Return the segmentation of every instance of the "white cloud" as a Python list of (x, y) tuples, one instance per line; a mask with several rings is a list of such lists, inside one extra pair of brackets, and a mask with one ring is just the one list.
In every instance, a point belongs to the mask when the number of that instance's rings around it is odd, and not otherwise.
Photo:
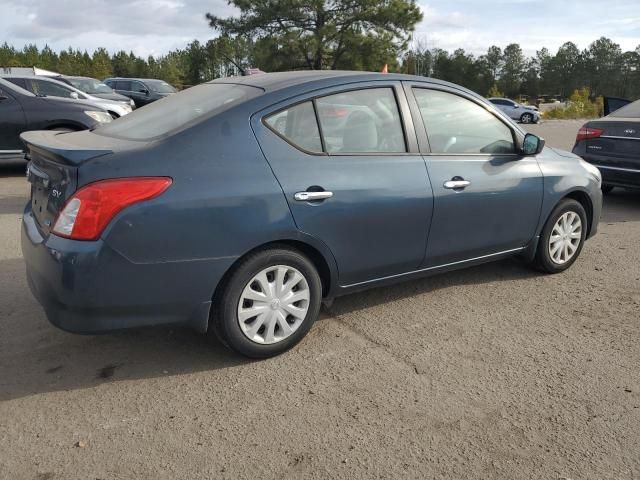
[[(194, 39), (205, 41), (217, 35), (207, 24), (204, 13), (209, 12), (222, 16), (232, 15), (235, 10), (222, 0), (2, 0), (0, 20), (0, 39), (20, 48), (27, 43), (48, 44), (56, 50), (70, 47), (91, 51), (103, 45), (110, 51), (131, 50), (140, 55), (159, 55), (176, 48), (181, 48)], [(503, 47), (512, 42), (519, 42), (526, 54), (532, 54), (544, 46), (553, 51), (567, 41), (572, 41), (582, 48), (603, 35), (611, 38), (628, 51), (640, 45), (640, 0), (618, 0), (606, 3), (601, 0), (487, 0), (420, 0), (420, 6), (424, 14), (424, 19), (415, 31), (414, 38), (426, 42), (429, 48), (436, 47), (452, 50), (462, 48), (478, 55), (494, 44)]]

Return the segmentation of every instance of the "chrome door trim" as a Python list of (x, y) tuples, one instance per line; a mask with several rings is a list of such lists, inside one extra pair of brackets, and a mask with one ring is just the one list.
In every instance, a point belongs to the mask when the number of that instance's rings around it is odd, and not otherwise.
[(450, 180), (445, 182), (444, 181), (443, 187), (447, 189), (463, 189), (472, 184), (470, 183), (472, 182), (465, 180)]
[(348, 288), (382, 281), (420, 273), (455, 265), (462, 264), (474, 261), (517, 252), (522, 251), (527, 247), (519, 247), (517, 248), (503, 251), (481, 256), (468, 259), (435, 266), (394, 275), (374, 279), (347, 285), (342, 285), (341, 288)]
[(603, 135), (595, 138), (619, 139), (624, 140), (640, 140), (640, 137), (634, 137), (614, 136), (607, 136)]
[(613, 170), (629, 172), (640, 173), (640, 169), (632, 169), (617, 167), (606, 166), (595, 164), (591, 164), (599, 168)]
[(327, 199), (333, 197), (333, 192), (327, 191), (316, 191), (318, 192), (310, 191), (306, 191), (302, 192), (298, 192), (294, 194), (294, 199), (298, 201), (309, 201), (322, 200)]

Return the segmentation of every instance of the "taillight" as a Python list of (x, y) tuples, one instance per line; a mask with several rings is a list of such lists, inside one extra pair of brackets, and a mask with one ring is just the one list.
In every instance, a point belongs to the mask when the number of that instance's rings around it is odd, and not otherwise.
[(58, 217), (52, 231), (57, 235), (76, 240), (96, 240), (114, 216), (130, 205), (157, 197), (171, 185), (172, 179), (168, 177), (130, 177), (104, 180), (89, 184), (78, 190), (67, 202)]
[(603, 129), (593, 128), (594, 127), (589, 127), (585, 125), (579, 129), (577, 135), (576, 140), (581, 140), (597, 138), (601, 136), (604, 131)]

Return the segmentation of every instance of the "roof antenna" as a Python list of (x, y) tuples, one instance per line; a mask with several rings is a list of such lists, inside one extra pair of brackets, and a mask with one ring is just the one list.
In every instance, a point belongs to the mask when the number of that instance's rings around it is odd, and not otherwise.
[(236, 66), (239, 71), (241, 72), (242, 76), (246, 76), (246, 73), (244, 69), (237, 63), (225, 54), (221, 54), (226, 60)]

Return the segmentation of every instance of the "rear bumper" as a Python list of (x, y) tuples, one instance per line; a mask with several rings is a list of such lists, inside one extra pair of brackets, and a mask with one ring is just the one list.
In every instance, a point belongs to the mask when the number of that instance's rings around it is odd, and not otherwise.
[(640, 169), (633, 169), (607, 166), (599, 164), (594, 164), (600, 171), (602, 175), (602, 183), (605, 185), (618, 186), (627, 188), (640, 189)]
[[(597, 167), (601, 173), (602, 177), (602, 184), (635, 189), (640, 189), (640, 162), (634, 162), (622, 161), (619, 159), (613, 159), (609, 160), (605, 157), (594, 157), (583, 152), (584, 147), (580, 146), (576, 146), (573, 152), (579, 155), (586, 161)], [(634, 163), (638, 164), (637, 168)]]
[(28, 206), (24, 213), (22, 226), (21, 243), (29, 286), (33, 294), (43, 307), (50, 322), (61, 329), (76, 333), (97, 333), (137, 327), (166, 324), (183, 324), (203, 332), (207, 329), (212, 295), (230, 260), (215, 260), (134, 264), (118, 253), (102, 240), (93, 242), (75, 241), (51, 235), (44, 239)]

